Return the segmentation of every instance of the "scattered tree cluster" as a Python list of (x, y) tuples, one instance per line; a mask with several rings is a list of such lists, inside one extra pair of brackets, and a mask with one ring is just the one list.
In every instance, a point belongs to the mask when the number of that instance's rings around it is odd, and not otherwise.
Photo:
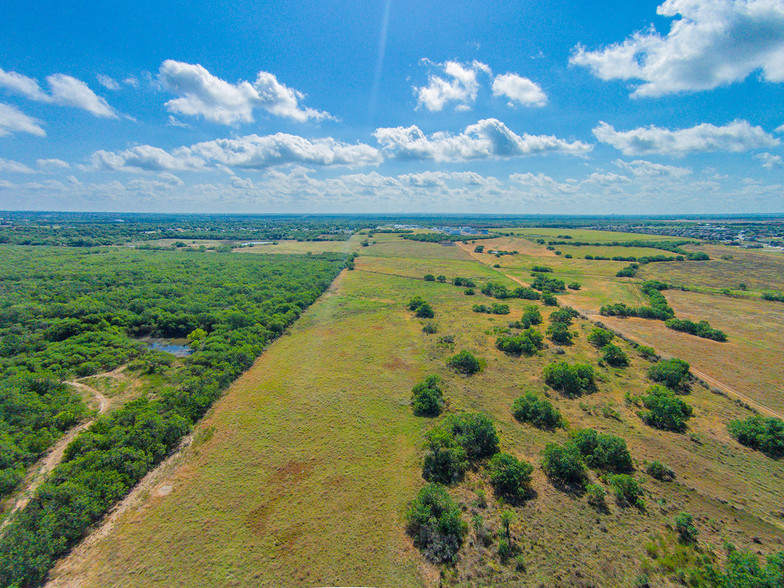
[(731, 434), (742, 444), (776, 458), (784, 456), (784, 421), (773, 417), (763, 417), (758, 414), (745, 419), (732, 421), (728, 427)]
[(591, 365), (583, 364), (577, 364), (571, 365), (566, 362), (560, 362), (551, 364), (545, 367), (543, 375), (546, 384), (552, 388), (561, 392), (568, 397), (574, 397), (595, 391), (596, 387), (594, 379), (594, 371)]
[(644, 409), (638, 413), (641, 419), (650, 426), (655, 428), (677, 432), (683, 432), (686, 428), (686, 423), (693, 413), (692, 407), (673, 393), (670, 389), (660, 385), (654, 385), (648, 389), (647, 393), (640, 398)]
[(696, 336), (721, 342), (727, 341), (727, 335), (722, 331), (711, 327), (707, 321), (703, 320), (696, 323), (687, 319), (681, 319), (673, 318), (666, 321), (665, 324), (668, 328), (678, 331), (688, 333)]
[(436, 375), (430, 375), (422, 382), (416, 385), (412, 390), (412, 394), (411, 401), (413, 412), (416, 416), (435, 417), (439, 416), (443, 410), (445, 402), (443, 396), (443, 392), (439, 386), (441, 379)]
[(407, 306), (408, 309), (414, 312), (417, 318), (434, 318), (435, 314), (431, 305), (418, 296), (416, 296), (410, 300)]
[(525, 355), (530, 356), (543, 347), (543, 336), (533, 328), (529, 328), (516, 335), (511, 335), (507, 334), (499, 336), (496, 341), (496, 347), (500, 350), (513, 355)]
[(547, 430), (553, 430), (563, 426), (563, 420), (561, 414), (552, 404), (549, 400), (538, 396), (532, 392), (528, 392), (514, 401), (512, 411), (515, 418), (521, 422), (527, 422), (539, 428)]

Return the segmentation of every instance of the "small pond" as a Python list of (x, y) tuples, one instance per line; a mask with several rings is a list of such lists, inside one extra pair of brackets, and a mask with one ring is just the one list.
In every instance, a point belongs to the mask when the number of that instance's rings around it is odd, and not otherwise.
[(178, 357), (187, 357), (192, 353), (192, 349), (186, 344), (182, 344), (187, 341), (183, 339), (174, 340), (148, 337), (141, 340), (149, 349), (166, 352)]

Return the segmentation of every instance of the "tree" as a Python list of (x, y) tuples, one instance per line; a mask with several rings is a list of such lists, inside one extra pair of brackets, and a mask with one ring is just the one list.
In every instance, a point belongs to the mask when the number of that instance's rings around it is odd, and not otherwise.
[(427, 274), (424, 276), (424, 280), (427, 281), (435, 281), (435, 276), (432, 274)]
[(602, 359), (608, 364), (614, 367), (623, 367), (628, 366), (629, 360), (627, 356), (621, 348), (613, 344), (608, 344), (601, 348), (602, 354)]
[(584, 483), (587, 477), (585, 466), (581, 456), (577, 448), (572, 445), (567, 445), (563, 446), (551, 443), (549, 443), (544, 448), (541, 466), (546, 475), (557, 485), (568, 486), (576, 486), (581, 487)]
[(587, 337), (587, 341), (598, 348), (602, 348), (610, 343), (614, 339), (615, 335), (610, 331), (596, 326)]
[(571, 442), (577, 449), (590, 467), (615, 472), (629, 472), (633, 470), (633, 463), (625, 441), (620, 437), (609, 434), (600, 433), (592, 429), (580, 429), (571, 433)]
[(560, 322), (556, 322), (549, 325), (546, 332), (547, 337), (556, 344), (561, 345), (571, 345), (573, 335), (569, 330), (568, 326)]
[(425, 381), (418, 384), (412, 389), (412, 407), (413, 411), (416, 416), (436, 417), (442, 412), (444, 405), (443, 393), (439, 386), (440, 379), (436, 374), (426, 377)]
[(537, 427), (542, 429), (551, 430), (562, 427), (563, 423), (560, 412), (547, 399), (541, 398), (532, 392), (528, 392), (514, 401), (512, 411), (515, 418), (521, 422), (528, 422)]
[(774, 458), (784, 455), (784, 421), (773, 417), (763, 417), (759, 415), (755, 415), (743, 420), (732, 420), (728, 426), (730, 434), (742, 444), (762, 452)]
[(467, 465), (467, 455), (465, 450), (456, 440), (451, 431), (446, 428), (440, 427), (431, 431), (426, 437), (426, 451), (423, 462), (423, 478), (429, 482), (445, 484), (452, 484), (461, 480)]
[(641, 484), (633, 476), (626, 474), (617, 474), (610, 477), (610, 485), (616, 496), (617, 501), (622, 505), (632, 505), (642, 509), (644, 505), (643, 498), (643, 490)]
[(593, 369), (590, 365), (584, 364), (578, 364), (570, 365), (565, 362), (561, 362), (548, 365), (544, 369), (544, 378), (546, 384), (556, 390), (563, 392), (566, 396), (573, 397), (595, 390), (594, 374)]
[(659, 382), (671, 389), (676, 390), (684, 386), (688, 380), (690, 365), (685, 361), (680, 359), (672, 358), (673, 359), (663, 360), (651, 366), (648, 370), (648, 374), (649, 378), (656, 382)]
[(676, 476), (674, 471), (665, 465), (658, 461), (654, 460), (647, 465), (646, 472), (652, 477), (658, 480), (666, 482), (672, 481)]
[(435, 315), (433, 310), (429, 303), (424, 302), (417, 307), (415, 316), (418, 318), (434, 318)]
[(647, 424), (655, 428), (677, 432), (682, 432), (686, 427), (686, 421), (694, 414), (691, 406), (673, 394), (672, 390), (660, 385), (655, 385), (647, 390), (647, 395), (641, 398), (645, 409), (638, 413), (641, 419)]
[(423, 552), (426, 558), (436, 563), (453, 562), (467, 532), (467, 524), (460, 518), (460, 509), (443, 487), (436, 484), (428, 484), (421, 489), (415, 499), (409, 505), (406, 515), (408, 533), (412, 536), (414, 542)]
[(458, 372), (469, 375), (479, 372), (482, 368), (482, 362), (470, 352), (464, 349), (447, 360), (447, 366)]
[(510, 354), (517, 355), (524, 354), (529, 356), (534, 354), (537, 350), (542, 348), (543, 344), (542, 335), (530, 327), (518, 335), (502, 335), (497, 338), (496, 343), (496, 347), (500, 350)]
[(480, 413), (462, 413), (449, 415), (445, 421), (444, 426), (454, 437), (456, 442), (465, 450), (468, 459), (476, 460), (491, 456), (498, 451), (499, 439), (492, 421), (488, 416)]
[(529, 463), (522, 461), (507, 453), (498, 453), (492, 457), (489, 463), (490, 480), (497, 494), (512, 500), (520, 500), (524, 498), (530, 489), (533, 468)]

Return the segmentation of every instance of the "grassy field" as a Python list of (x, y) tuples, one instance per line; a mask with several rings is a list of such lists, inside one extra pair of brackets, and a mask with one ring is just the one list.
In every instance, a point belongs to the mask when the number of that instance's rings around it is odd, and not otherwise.
[(576, 241), (603, 243), (631, 241), (668, 241), (687, 240), (679, 237), (609, 231), (600, 231), (585, 229), (545, 228), (535, 227), (537, 228), (523, 228), (499, 229), (500, 232), (510, 232), (521, 236), (560, 241), (567, 239), (559, 238), (559, 235), (567, 235)]
[[(62, 562), (54, 572), (54, 586), (252, 586), (373, 585), (384, 586), (497, 585), (518, 586), (635, 585), (647, 560), (645, 544), (664, 533), (681, 509), (694, 514), (702, 546), (719, 550), (724, 539), (763, 554), (781, 550), (784, 543), (784, 464), (741, 446), (727, 434), (726, 422), (752, 413), (730, 399), (696, 385), (685, 398), (696, 410), (685, 434), (657, 431), (643, 424), (624, 395), (643, 393), (650, 383), (645, 374), (650, 363), (621, 341), (632, 362), (626, 369), (598, 366), (599, 352), (585, 341), (593, 324), (577, 319), (573, 328), (578, 338), (558, 356), (553, 344), (532, 358), (508, 356), (494, 348), (497, 331), (516, 318), (529, 301), (509, 300), (509, 317), (472, 313), (473, 303), (490, 301), (482, 295), (466, 296), (463, 288), (422, 280), (423, 274), (470, 277), (479, 282), (528, 283), (533, 263), (550, 265), (558, 278), (581, 281), (582, 289), (558, 298), (589, 313), (608, 301), (642, 302), (637, 281), (613, 277), (624, 263), (562, 258), (525, 239), (505, 238), (481, 242), (486, 247), (520, 251), (515, 257), (473, 254), (474, 244), (446, 247), (378, 234), (370, 246), (360, 248), (355, 271), (343, 273), (330, 290), (234, 384), (194, 432), (194, 441), (174, 470), (135, 508), (127, 510), (104, 536)], [(471, 529), (456, 567), (444, 572), (424, 560), (404, 532), (404, 510), (421, 485), (421, 444), (433, 421), (412, 416), (409, 401), (411, 387), (431, 372), (443, 377), (449, 412), (480, 411), (491, 415), (499, 432), (503, 449), (534, 464), (534, 498), (515, 508), (512, 536), (520, 547), (525, 571), (499, 562), (496, 543), (485, 548)], [(588, 426), (625, 438), (646, 491), (645, 509), (623, 508), (610, 499), (604, 513), (588, 505), (584, 496), (555, 489), (538, 466), (545, 443), (567, 439), (567, 431), (544, 432), (513, 420), (511, 403), (527, 389), (549, 396), (573, 429)], [(689, 292), (667, 292), (679, 316), (699, 315), (729, 333), (729, 343), (714, 343), (666, 330), (660, 321), (619, 320), (619, 328), (655, 344), (658, 351), (682, 356), (716, 378), (729, 380), (743, 363), (772, 389), (779, 384), (773, 353), (784, 318), (775, 313), (751, 326), (748, 319), (761, 311), (763, 303)], [(567, 399), (542, 384), (543, 366), (561, 360), (590, 362), (598, 372), (598, 392), (579, 399)], [(493, 531), (499, 531), (501, 507), (480, 469), (449, 491), (461, 504), (466, 522), (478, 514)], [(461, 349), (470, 349), (488, 361), (484, 372), (471, 377), (459, 376), (445, 367), (446, 357)], [(438, 333), (427, 335), (404, 303), (418, 294), (435, 308)], [(643, 473), (645, 461), (659, 459), (678, 473), (676, 481), (664, 484)], [(697, 268), (696, 262), (654, 265), (656, 270)], [(777, 406), (778, 396), (765, 392), (759, 400)], [(487, 507), (476, 506), (480, 489), (488, 498)], [(650, 585), (669, 585), (669, 578), (653, 577)], [(438, 342), (444, 334), (454, 336), (454, 346)], [(536, 303), (546, 318), (551, 310)]]

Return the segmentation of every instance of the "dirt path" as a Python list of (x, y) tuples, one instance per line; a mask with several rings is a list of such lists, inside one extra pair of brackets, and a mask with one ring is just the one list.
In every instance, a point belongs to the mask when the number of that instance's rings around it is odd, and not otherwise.
[[(784, 420), (784, 414), (778, 412), (754, 400), (748, 396), (738, 391), (708, 374), (692, 367), (690, 371), (694, 375), (708, 384), (719, 389), (729, 397), (742, 401), (760, 413), (764, 415), (770, 416)], [(590, 311), (573, 306), (574, 309), (593, 323), (600, 321), (605, 318)], [(632, 336), (614, 324), (613, 329), (620, 333), (625, 337), (641, 345), (649, 345), (644, 341), (640, 340), (639, 337)], [(483, 264), (488, 265), (480, 256), (471, 250), (469, 246), (461, 245), (459, 246), (473, 258)], [(519, 284), (525, 286), (529, 286), (521, 280), (496, 268), (494, 268), (506, 277)]]
[[(0, 532), (10, 522), (12, 514), (25, 507), (40, 485), (54, 468), (61, 462), (66, 448), (78, 434), (89, 427), (94, 422), (94, 418), (73, 427), (50, 448), (49, 452), (30, 468), (27, 475), (20, 488), (11, 500), (11, 505), (5, 518), (0, 524)], [(109, 399), (96, 389), (78, 381), (67, 381), (66, 384), (89, 392), (98, 403), (98, 415), (104, 414), (109, 407)], [(123, 366), (115, 370), (96, 375), (114, 377), (120, 379), (127, 379), (122, 372)]]

